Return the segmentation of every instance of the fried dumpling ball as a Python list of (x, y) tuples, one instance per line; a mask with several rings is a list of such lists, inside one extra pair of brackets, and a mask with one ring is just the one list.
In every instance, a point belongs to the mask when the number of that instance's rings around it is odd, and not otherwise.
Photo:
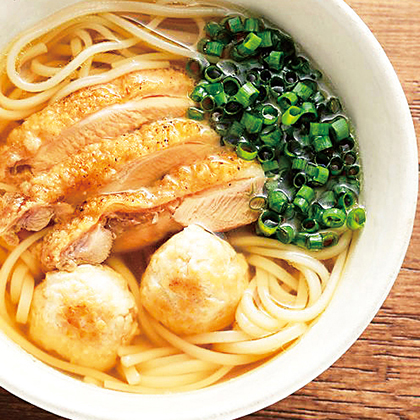
[(117, 350), (122, 345), (128, 344), (138, 331), (137, 316), (137, 307), (133, 296), (129, 290), (126, 280), (118, 273), (108, 267), (102, 266), (80, 265), (74, 272), (51, 272), (46, 274), (45, 280), (36, 287), (29, 317), (29, 335), (36, 343), (46, 350), (55, 352), (65, 359), (76, 364), (104, 371), (114, 366), (117, 358)]
[(191, 225), (171, 238), (154, 253), (141, 280), (141, 295), (142, 303), (150, 314), (173, 332), (181, 335), (213, 331), (225, 328), (233, 322), (237, 306), (244, 291), (249, 281), (249, 271), (247, 263), (243, 255), (237, 253), (230, 244), (197, 225)]

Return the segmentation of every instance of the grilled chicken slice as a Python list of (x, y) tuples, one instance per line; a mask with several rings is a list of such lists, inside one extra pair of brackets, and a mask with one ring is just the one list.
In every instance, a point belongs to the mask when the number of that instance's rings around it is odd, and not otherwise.
[(61, 216), (73, 212), (72, 205), (80, 203), (88, 197), (98, 193), (105, 193), (135, 190), (148, 185), (164, 176), (171, 168), (192, 163), (207, 156), (219, 148), (220, 138), (207, 124), (183, 118), (169, 120), (161, 120), (148, 124), (133, 132), (125, 134), (117, 138), (90, 145), (80, 152), (66, 159), (49, 170), (34, 177), (29, 181), (22, 183), (19, 193), (7, 193), (2, 197), (0, 211), (0, 235), (4, 236), (20, 229), (39, 230), (47, 225), (56, 212)]
[[(254, 221), (258, 215), (249, 209), (249, 199), (251, 195), (261, 193), (264, 182), (264, 174), (259, 164), (242, 160), (233, 152), (223, 151), (188, 166), (182, 166), (171, 171), (165, 177), (148, 188), (143, 188), (136, 192), (104, 195), (92, 198), (79, 208), (78, 212), (70, 221), (55, 225), (53, 229), (44, 239), (41, 255), (42, 264), (46, 270), (61, 269), (73, 269), (80, 263), (101, 263), (108, 255), (116, 238), (116, 251), (130, 251), (161, 240), (170, 233), (180, 230), (186, 225), (197, 221), (218, 231), (228, 230)], [(200, 212), (200, 197), (202, 203), (210, 206), (212, 210), (203, 207)], [(187, 217), (188, 208), (194, 208), (194, 214)]]
[(143, 124), (157, 119), (183, 116), (190, 103), (186, 95), (192, 90), (194, 82), (183, 71), (174, 69), (158, 69), (133, 72), (107, 83), (82, 89), (50, 105), (29, 117), (24, 123), (11, 132), (2, 151), (3, 158), (0, 164), (0, 176), (5, 182), (14, 183), (21, 181), (23, 168), (34, 174), (49, 168), (67, 156), (90, 144), (105, 138), (112, 138), (138, 127)]

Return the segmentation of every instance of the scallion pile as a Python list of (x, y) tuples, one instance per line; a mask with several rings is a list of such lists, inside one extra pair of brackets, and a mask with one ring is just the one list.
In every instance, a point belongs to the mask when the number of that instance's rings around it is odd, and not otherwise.
[(202, 56), (187, 63), (187, 72), (198, 81), (190, 97), (196, 102), (196, 106), (189, 109), (188, 116), (197, 120), (208, 119), (215, 130), (220, 134), (223, 144), (234, 149), (239, 157), (246, 160), (258, 159), (267, 177), (263, 195), (251, 197), (250, 208), (261, 213), (255, 227), (259, 235), (276, 238), (283, 243), (292, 243), (309, 250), (319, 250), (337, 243), (340, 232), (346, 229), (357, 230), (364, 225), (366, 218), (365, 209), (358, 204), (360, 189), (360, 167), (356, 144), (349, 121), (343, 113), (339, 99), (328, 94), (322, 82), (322, 74), (304, 57), (299, 54), (291, 37), (277, 29), (269, 27), (261, 19), (237, 15), (226, 17), (219, 22), (211, 21), (206, 24), (206, 36), (197, 45)]

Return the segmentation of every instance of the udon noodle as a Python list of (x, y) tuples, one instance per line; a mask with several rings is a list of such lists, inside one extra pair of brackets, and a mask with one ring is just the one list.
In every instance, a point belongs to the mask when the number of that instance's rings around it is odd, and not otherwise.
[[(120, 257), (111, 257), (106, 263), (126, 278), (140, 310), (139, 321), (142, 334), (135, 344), (120, 348), (118, 367), (120, 379), (96, 370), (68, 363), (37, 348), (20, 332), (26, 322), (35, 282), (43, 276), (27, 249), (44, 235), (44, 230), (27, 238), (7, 256), (7, 248), (2, 247), (0, 278), (1, 296), (0, 313), (1, 328), (21, 347), (52, 367), (82, 377), (85, 382), (115, 390), (137, 393), (157, 393), (169, 390), (175, 392), (198, 389), (212, 384), (245, 365), (254, 364), (289, 346), (304, 333), (326, 308), (332, 297), (344, 269), (351, 237), (350, 233), (344, 233), (336, 247), (309, 255), (293, 246), (282, 245), (277, 241), (248, 234), (237, 234), (230, 239), (231, 244), (246, 253), (248, 263), (255, 268), (255, 274), (243, 296), (236, 312), (234, 329), (179, 337), (152, 319), (142, 307), (137, 279)], [(294, 275), (284, 268), (285, 262), (295, 269)]]
[[(0, 249), (0, 327), (6, 334), (25, 350), (50, 366), (80, 378), (85, 382), (110, 389), (135, 393), (152, 393), (189, 391), (205, 387), (257, 366), (268, 358), (291, 347), (319, 317), (330, 302), (344, 269), (352, 233), (344, 233), (335, 247), (316, 252), (310, 252), (244, 231), (228, 233), (228, 241), (238, 250), (244, 253), (253, 273), (252, 278), (236, 310), (235, 321), (230, 329), (184, 336), (176, 335), (151, 317), (142, 306), (138, 280), (122, 257), (114, 254), (104, 263), (119, 273), (127, 280), (139, 310), (138, 320), (141, 333), (132, 343), (119, 349), (117, 367), (108, 373), (70, 363), (37, 347), (25, 336), (34, 288), (44, 278), (40, 265), (30, 250), (48, 232), (48, 228), (26, 237), (15, 249), (2, 242)], [(205, 19), (228, 14), (225, 3), (182, 1), (190, 7), (173, 6), (170, 1), (147, 2), (112, 0), (82, 2), (56, 14), (22, 34), (9, 45), (6, 59), (0, 66), (0, 118), (5, 134), (17, 122), (52, 103), (84, 87), (106, 82), (135, 70), (164, 68), (197, 54), (195, 46), (203, 36)], [(13, 191), (13, 186), (0, 185), (2, 190)]]

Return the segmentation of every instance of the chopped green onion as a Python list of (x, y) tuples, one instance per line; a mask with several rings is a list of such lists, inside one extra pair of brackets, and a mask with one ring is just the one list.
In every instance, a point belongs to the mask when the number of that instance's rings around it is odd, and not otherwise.
[(272, 147), (276, 147), (280, 142), (282, 137), (282, 134), (281, 129), (274, 125), (269, 125), (271, 126), (266, 127), (261, 131), (260, 136), (261, 141), (265, 144)]
[(247, 32), (258, 32), (260, 29), (262, 25), (262, 21), (261, 23), (260, 19), (254, 18), (246, 18), (245, 20), (244, 27), (244, 31)]
[(308, 160), (305, 158), (298, 158), (300, 157), (292, 159), (292, 169), (295, 170), (305, 172), (306, 168), (308, 164)]
[(222, 82), (224, 90), (225, 91), (227, 95), (232, 96), (236, 95), (240, 89), (241, 85), (239, 81), (236, 77), (231, 76), (227, 76), (229, 77), (224, 78)]
[(307, 214), (309, 208), (309, 204), (307, 200), (305, 200), (305, 198), (297, 196), (297, 197), (294, 198), (293, 203), (296, 209), (297, 208), (301, 213), (306, 214)]
[(210, 41), (205, 44), (204, 50), (203, 52), (208, 55), (220, 57), (222, 56), (224, 49), (224, 44), (220, 42), (216, 41)]
[(241, 44), (238, 45), (237, 48), (238, 53), (245, 56), (253, 54), (258, 48), (261, 45), (262, 39), (254, 33), (250, 32)]
[(360, 172), (360, 166), (357, 164), (353, 164), (355, 165), (351, 165), (345, 166), (345, 172), (348, 178), (354, 178), (358, 176)]
[(203, 72), (210, 64), (208, 60), (203, 56), (199, 56), (194, 58), (189, 59), (186, 65), (186, 70), (187, 72), (192, 78), (197, 79), (202, 77)]
[(334, 135), (334, 138), (338, 141), (340, 141), (350, 136), (350, 131), (349, 126), (347, 121), (344, 117), (340, 117), (335, 120), (335, 121), (331, 123), (331, 129)]
[(296, 192), (296, 197), (301, 197), (303, 198), (310, 203), (315, 197), (315, 193), (314, 189), (308, 186), (304, 185), (298, 190), (297, 194)]
[(244, 27), (240, 16), (233, 16), (235, 17), (230, 17), (225, 23), (226, 28), (232, 33), (235, 34), (243, 31)]
[(265, 145), (260, 147), (259, 146), (258, 155), (258, 159), (261, 163), (271, 161), (275, 158), (275, 150), (269, 146)]
[(208, 94), (205, 88), (201, 85), (197, 85), (191, 93), (190, 96), (191, 99), (196, 102), (201, 102), (202, 99)]
[(280, 51), (271, 51), (269, 55), (266, 57), (264, 59), (270, 69), (279, 71), (283, 66), (284, 60), (284, 53)]
[(296, 228), (290, 224), (281, 224), (278, 228), (276, 232), (276, 238), (281, 242), (284, 244), (288, 244), (292, 243), (295, 237), (296, 233)]
[(310, 120), (315, 120), (318, 118), (318, 114), (315, 105), (311, 102), (304, 102), (301, 107), (302, 109), (302, 115), (304, 115), (305, 119), (305, 120), (312, 121)]
[(275, 234), (278, 228), (280, 221), (280, 217), (277, 213), (270, 211), (265, 211), (259, 216), (257, 224), (259, 231), (265, 236), (271, 236)]
[(344, 166), (344, 164), (341, 158), (337, 156), (331, 159), (328, 166), (331, 173), (334, 176), (340, 175), (343, 170)]
[(247, 72), (246, 76), (246, 80), (250, 82), (256, 87), (258, 87), (260, 84), (260, 72), (257, 70), (251, 70)]
[(331, 208), (325, 210), (322, 215), (322, 222), (326, 227), (333, 228), (337, 228), (343, 226), (346, 221), (346, 214), (343, 210), (336, 208)]
[(324, 240), (321, 233), (312, 234), (314, 233), (307, 235), (306, 242), (306, 248), (311, 251), (320, 250), (324, 248)]
[(218, 82), (216, 83), (210, 83), (203, 85), (207, 93), (211, 95), (215, 95), (223, 91), (223, 84)]
[(205, 111), (209, 112), (215, 109), (216, 108), (216, 104), (213, 96), (209, 95), (208, 95), (200, 102), (201, 108)]
[(263, 118), (263, 121), (265, 125), (271, 125), (276, 123), (278, 119), (279, 115), (279, 112), (277, 108), (270, 104), (264, 106), (261, 110), (261, 114)]
[(241, 142), (237, 145), (236, 150), (237, 156), (245, 160), (250, 161), (256, 158), (258, 153), (257, 149), (252, 143), (248, 142)]
[(314, 202), (310, 207), (308, 211), (308, 215), (310, 219), (311, 218), (315, 220), (319, 223), (322, 219), (322, 215), (324, 210), (320, 204), (316, 202)]
[(208, 43), (211, 42), (211, 39), (207, 38), (203, 38), (198, 42), (197, 46), (197, 50), (202, 53), (205, 54), (206, 54), (206, 51)]
[(287, 92), (283, 94), (277, 99), (277, 102), (282, 110), (286, 110), (291, 106), (296, 105), (298, 102), (298, 96), (293, 92)]
[(235, 98), (230, 98), (225, 106), (224, 110), (227, 115), (235, 115), (239, 113), (243, 110), (243, 105), (236, 100)]
[(337, 233), (330, 231), (326, 232), (322, 232), (321, 234), (323, 241), (323, 247), (326, 248), (333, 246), (334, 246), (338, 243), (339, 237)]
[(268, 205), (270, 209), (280, 214), (284, 211), (285, 208), (289, 201), (287, 196), (283, 191), (279, 190), (271, 190), (268, 194)]
[(327, 107), (330, 112), (334, 114), (338, 113), (341, 109), (341, 104), (338, 98), (332, 97), (328, 99), (327, 103)]
[(276, 160), (272, 160), (272, 161), (263, 162), (261, 166), (265, 173), (277, 171), (279, 168), (279, 164)]
[(245, 107), (249, 106), (254, 102), (257, 97), (259, 93), (258, 89), (250, 82), (248, 82), (242, 86), (241, 87), (238, 92), (235, 96), (235, 99)]
[(333, 146), (329, 136), (316, 136), (313, 140), (313, 142), (312, 142), (315, 152), (321, 152), (325, 150), (329, 149)]
[(326, 123), (310, 123), (310, 129), (309, 133), (312, 137), (323, 136), (329, 136), (330, 124)]
[(251, 210), (258, 211), (264, 210), (267, 206), (267, 197), (263, 195), (256, 195), (251, 198), (249, 202), (249, 207)]
[(206, 23), (205, 28), (206, 33), (210, 38), (214, 38), (215, 37), (223, 30), (222, 26), (219, 23), (212, 21)]
[(230, 135), (234, 135), (239, 136), (243, 135), (244, 131), (244, 128), (242, 124), (241, 124), (237, 121), (233, 121), (228, 131)]
[(221, 91), (213, 97), (215, 103), (217, 107), (221, 107), (225, 105), (227, 102), (228, 98), (227, 94), (223, 91)]
[(303, 230), (309, 233), (314, 233), (318, 231), (319, 229), (319, 225), (317, 221), (317, 220), (309, 218), (302, 220), (302, 226)]
[(222, 70), (216, 66), (214, 65), (209, 65), (204, 71), (204, 75), (205, 79), (212, 83), (218, 82), (222, 79), (224, 75)]
[(261, 39), (261, 43), (259, 46), (262, 48), (267, 48), (273, 46), (273, 43), (272, 34), (271, 30), (264, 30), (266, 31), (258, 32), (257, 34)]
[(202, 109), (195, 107), (190, 107), (187, 112), (187, 118), (193, 119), (194, 120), (199, 121), (204, 119), (205, 113)]
[(347, 227), (351, 230), (356, 230), (361, 229), (364, 225), (366, 221), (366, 213), (364, 209), (360, 207), (359, 207), (352, 209), (349, 213), (347, 217)]
[(357, 201), (356, 195), (351, 191), (349, 189), (349, 191), (341, 195), (338, 199), (338, 205), (340, 208), (347, 209), (351, 208)]
[(293, 87), (293, 92), (299, 97), (303, 100), (305, 101), (313, 94), (313, 90), (303, 82), (298, 82), (294, 88)]
[(269, 83), (273, 75), (272, 76), (272, 72), (266, 69), (265, 69), (260, 72), (260, 79), (262, 83)]
[(319, 185), (322, 185), (326, 184), (329, 178), (329, 172), (328, 168), (319, 165), (317, 166), (316, 167), (316, 174), (317, 175), (313, 176), (313, 182), (314, 182)]
[(290, 106), (284, 113), (282, 116), (282, 124), (290, 126), (294, 124), (298, 121), (302, 114), (302, 109), (296, 106)]
[(263, 119), (251, 113), (247, 112), (245, 112), (242, 117), (241, 122), (241, 124), (243, 124), (245, 128), (248, 133), (258, 133), (262, 130), (263, 124)]

